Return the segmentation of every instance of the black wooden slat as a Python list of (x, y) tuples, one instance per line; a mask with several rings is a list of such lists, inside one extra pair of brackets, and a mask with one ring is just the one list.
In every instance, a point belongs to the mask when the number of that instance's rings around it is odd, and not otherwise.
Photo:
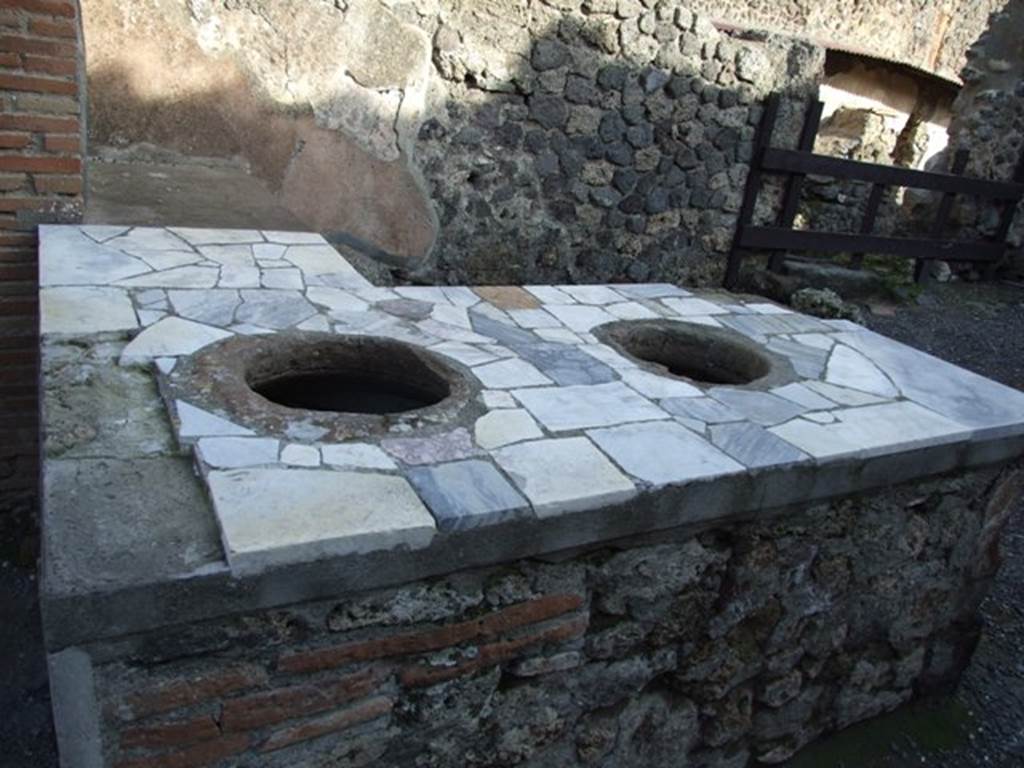
[(843, 179), (852, 179), (890, 186), (900, 186), (975, 196), (999, 200), (1020, 199), (1024, 194), (1024, 184), (1016, 182), (999, 182), (940, 173), (929, 172), (825, 156), (794, 150), (771, 148), (764, 152), (762, 167), (764, 171), (776, 173), (797, 173), (827, 176)]
[[(943, 194), (934, 219), (931, 230), (931, 237), (940, 240), (948, 225), (949, 219), (956, 197), (956, 193), (947, 191)], [(961, 177), (968, 164), (969, 152), (963, 148), (956, 152), (951, 170), (952, 175)], [(914, 265), (914, 282), (921, 282), (924, 276), (925, 261), (919, 258)]]
[[(999, 226), (993, 239), (1003, 242), (1007, 239), (1014, 219), (1014, 216), (1019, 200), (1012, 200), (1004, 203)], [(1013, 181), (1019, 183), (1024, 182), (1024, 151), (1020, 157), (1013, 177)]]
[[(886, 187), (880, 184), (873, 184), (866, 206), (865, 213), (861, 224), (860, 233), (864, 235), (868, 235), (872, 233), (883, 198)], [(862, 265), (864, 253), (856, 253), (851, 260), (851, 266), (855, 269), (860, 269)]]
[[(791, 228), (796, 218), (805, 175), (801, 174), (793, 174), (788, 177), (783, 197), (782, 209), (778, 221), (778, 226), (785, 228)], [(797, 150), (808, 152), (813, 151), (815, 141), (821, 121), (824, 103), (820, 101), (812, 101), (807, 109)], [(783, 254), (772, 254), (769, 263), (769, 268), (774, 271), (779, 271), (783, 258)]]
[(738, 279), (742, 257), (739, 242), (744, 231), (751, 222), (757, 198), (761, 185), (761, 169), (763, 153), (769, 148), (780, 106), (780, 97), (776, 92), (767, 98), (754, 142), (753, 155), (747, 179), (742, 203), (737, 221), (736, 230), (728, 258), (724, 282), (726, 288), (734, 288)]
[[(1001, 243), (1006, 243), (1013, 224), (1019, 201), (1014, 200), (1003, 202), (999, 225), (993, 239)], [(1019, 183), (1024, 182), (1024, 151), (1021, 152), (1012, 180)], [(993, 262), (986, 269), (983, 276), (987, 279), (993, 279), (1002, 259), (1007, 256), (1005, 251), (999, 262)]]
[(961, 261), (988, 261), (1001, 256), (1006, 247), (1001, 243), (975, 242), (954, 242), (943, 240), (892, 237), (860, 234), (816, 232), (784, 229), (776, 227), (746, 227), (739, 239), (739, 247), (772, 250), (799, 250), (835, 253), (855, 252), (888, 253), (913, 258)]

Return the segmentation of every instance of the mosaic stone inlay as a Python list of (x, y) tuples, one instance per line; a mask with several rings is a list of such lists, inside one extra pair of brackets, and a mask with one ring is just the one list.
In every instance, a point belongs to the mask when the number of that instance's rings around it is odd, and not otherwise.
[[(45, 226), (41, 228), (41, 327), (44, 337), (126, 338), (118, 365), (152, 370), (160, 380), (179, 443), (192, 453), (213, 501), (230, 566), (240, 574), (284, 564), (376, 549), (428, 547), (433, 539), (487, 526), (577, 514), (671, 487), (745, 474), (885, 456), (925, 447), (984, 443), (1024, 434), (1024, 395), (843, 321), (819, 320), (767, 302), (658, 284), (500, 287), (374, 287), (320, 236), (308, 233), (170, 228)], [(181, 360), (225, 338), (299, 331), (387, 337), (431, 350), (468, 370), (480, 391), (467, 415), (442, 429), (389, 431), (340, 442), (325, 441), (323, 429), (297, 421), (275, 435), (242, 423), (225, 404), (202, 402), (173, 378)], [(602, 344), (593, 331), (607, 322), (662, 319), (712, 327), (750, 339), (791, 367), (791, 380), (743, 387), (684, 380)]]

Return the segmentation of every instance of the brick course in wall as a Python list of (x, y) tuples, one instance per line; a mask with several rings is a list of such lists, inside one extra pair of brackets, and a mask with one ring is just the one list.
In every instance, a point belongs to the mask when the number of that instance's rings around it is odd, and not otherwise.
[(80, 221), (83, 207), (83, 94), (80, 68), (82, 53), (77, 3), (54, 0), (0, 0), (0, 526), (15, 513), (34, 510), (38, 480), (37, 315), (37, 226), (42, 223)]

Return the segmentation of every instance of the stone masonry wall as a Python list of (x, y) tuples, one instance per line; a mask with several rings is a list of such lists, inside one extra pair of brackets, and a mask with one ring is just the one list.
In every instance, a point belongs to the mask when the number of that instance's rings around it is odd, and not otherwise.
[[(709, 19), (839, 43), (949, 74), (959, 70), (966, 48), (983, 31), (991, 7), (1005, 0), (879, 0), (863, 3), (798, 0), (782, 4), (691, 0), (272, 0), (85, 0), (95, 144), (116, 146), (122, 157), (153, 144), (189, 154), (241, 157), (300, 219), (398, 267), (416, 282), (497, 283), (666, 279), (701, 285), (719, 280), (740, 200), (762, 98), (775, 89), (802, 100), (813, 96), (822, 73), (823, 49), (769, 32), (719, 33)], [(791, 142), (799, 127), (797, 118), (782, 121), (777, 143)]]
[(1008, 0), (785, 0), (689, 0), (692, 9), (729, 24), (764, 28), (801, 36), (905, 63), (950, 78), (958, 78), (964, 63), (964, 53), (985, 29), (989, 14), (1005, 6)]
[(1021, 471), (987, 469), (698, 533), (661, 533), (631, 545), (459, 573), (373, 593), (166, 630), (88, 647), (99, 694), (105, 764), (123, 768), (195, 766), (421, 766), (746, 766), (749, 762), (781, 763), (815, 737), (896, 707), (912, 697), (954, 683), (977, 639), (976, 609), (998, 565), (998, 537), (1024, 480)]
[[(1011, 180), (1024, 151), (1024, 39), (1024, 1), (1011, 0), (1002, 11), (992, 15), (987, 32), (967, 52), (967, 63), (962, 73), (965, 86), (954, 104), (949, 147), (945, 160), (948, 165), (957, 149), (969, 150), (970, 158), (965, 175), (1001, 180)], [(959, 226), (965, 230), (975, 226), (982, 235), (991, 235), (997, 230), (1000, 211), (993, 205), (977, 206), (961, 199), (956, 212)], [(1018, 209), (1010, 240), (1017, 247), (1024, 241), (1024, 210)], [(1024, 261), (1018, 256), (1018, 272), (1024, 275)]]
[(35, 509), (39, 467), (37, 375), (38, 368), (36, 227), (39, 223), (78, 221), (82, 215), (83, 87), (80, 78), (81, 34), (76, 2), (57, 0), (0, 0), (0, 527), (28, 517)]
[[(370, 252), (424, 282), (496, 283), (662, 278), (704, 283), (718, 279), (739, 204), (762, 98), (775, 89), (803, 99), (816, 91), (824, 53), (811, 45), (761, 34), (742, 40), (721, 35), (682, 0), (469, 0), (459, 2), (351, 0), (248, 0), (241, 2), (154, 0), (85, 0), (93, 144), (113, 146), (128, 158), (154, 144), (186, 154), (237, 155), (279, 194), (284, 205), (316, 231), (350, 234)], [(778, 135), (783, 139), (795, 130), (784, 120)]]
[[(437, 18), (414, 17), (431, 35), (435, 75), (412, 155), (438, 211), (439, 232), (425, 273), (446, 282), (488, 283), (635, 280), (657, 279), (702, 284), (719, 281), (741, 199), (763, 97), (776, 89), (801, 100), (815, 93), (823, 62), (823, 51), (806, 44), (764, 35), (739, 40), (719, 34), (707, 21), (673, 0), (568, 0), (556, 3), (472, 3)], [(778, 142), (792, 141), (800, 125), (790, 118), (779, 125)]]

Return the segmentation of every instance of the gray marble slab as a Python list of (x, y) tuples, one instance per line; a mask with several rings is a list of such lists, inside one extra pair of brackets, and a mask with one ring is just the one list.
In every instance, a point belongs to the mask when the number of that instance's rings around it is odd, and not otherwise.
[(316, 308), (298, 291), (289, 291), (263, 289), (259, 290), (241, 290), (243, 303), (236, 311), (236, 318), (238, 322), (248, 323), (277, 330), (293, 326), (317, 314)]
[(530, 505), (516, 489), (488, 462), (480, 460), (468, 460), (409, 470), (407, 477), (435, 518), (438, 529), (443, 532), (458, 531), (502, 522), (531, 514)]
[(743, 467), (700, 436), (680, 425), (670, 421), (623, 425), (613, 428), (587, 431), (587, 435), (619, 466), (638, 479), (656, 486), (685, 483), (697, 479), (708, 479), (722, 475), (743, 471)]
[(716, 400), (708, 397), (664, 398), (659, 404), (664, 410), (676, 416), (708, 423), (718, 423), (744, 420), (743, 414)]
[(621, 424), (632, 421), (643, 421), (669, 418), (666, 413), (620, 381), (603, 385), (550, 387), (514, 390), (512, 394), (547, 428), (555, 432)]
[(757, 425), (744, 422), (713, 425), (709, 428), (710, 441), (727, 454), (749, 468), (758, 468), (801, 461), (807, 458), (806, 454), (778, 436)]
[(809, 409), (797, 403), (766, 392), (718, 387), (709, 391), (710, 396), (755, 423), (765, 426), (778, 424), (799, 415)]

